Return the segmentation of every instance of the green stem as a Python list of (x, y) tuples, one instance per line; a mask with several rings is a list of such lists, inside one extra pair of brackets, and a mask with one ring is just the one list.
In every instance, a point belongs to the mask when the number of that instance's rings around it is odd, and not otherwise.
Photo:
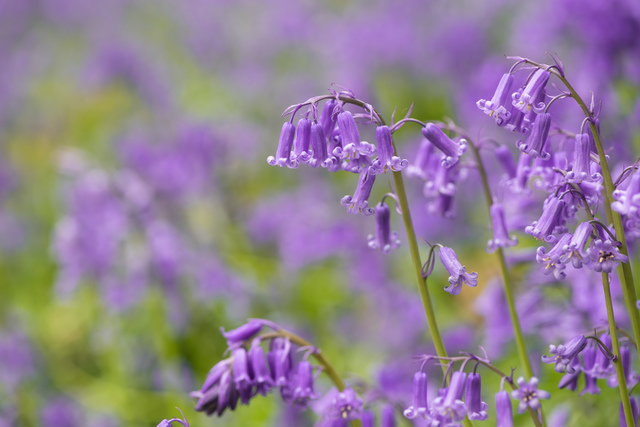
[[(398, 171), (394, 171), (393, 176), (396, 193), (402, 214), (402, 219), (407, 235), (407, 239), (411, 256), (416, 284), (418, 288), (427, 320), (429, 330), (438, 356), (443, 357), (447, 357), (447, 353), (439, 330), (431, 297), (427, 285), (427, 279), (423, 278), (422, 269), (422, 265), (416, 236), (412, 221), (407, 197), (402, 174)], [(348, 98), (340, 97), (342, 101), (356, 105), (366, 109), (372, 108), (358, 100)], [(465, 418), (463, 422), (466, 427), (472, 427), (473, 425), (469, 419)], [(376, 112), (382, 126), (386, 124), (381, 115)], [(393, 142), (394, 154), (398, 153)], [(446, 367), (442, 366), (443, 373), (446, 373)]]
[[(529, 360), (525, 341), (516, 308), (511, 278), (504, 254), (503, 250), (500, 246), (495, 252), (499, 264), (504, 285), (505, 295), (506, 298), (520, 362), (528, 379), (534, 376), (530, 361)], [(479, 150), (471, 140), (467, 138), (469, 146), (473, 152), (477, 164), (477, 168), (480, 175), (490, 220), (491, 220), (491, 207), (493, 203), (493, 199), (490, 188), (486, 171)], [(536, 412), (531, 409), (529, 411), (533, 421), (536, 426), (545, 425), (546, 423), (543, 410), (541, 406), (540, 412), (542, 423), (541, 425)]]
[[(522, 332), (518, 315), (516, 310), (511, 279), (502, 248), (498, 248), (495, 253), (499, 262), (504, 285), (506, 299), (514, 332), (519, 358), (528, 379), (533, 376), (533, 371), (528, 356), (525, 340)], [(485, 167), (480, 155), (479, 149), (470, 141), (468, 141), (469, 145), (475, 157), (479, 174), (480, 174), (489, 216), (491, 219), (490, 211), (493, 201)]]
[(395, 187), (402, 213), (402, 218), (407, 235), (407, 239), (410, 250), (416, 284), (418, 288), (427, 320), (430, 333), (438, 356), (443, 357), (447, 357), (447, 353), (440, 334), (430, 294), (427, 285), (427, 281), (422, 274), (422, 263), (415, 233), (411, 217), (402, 174), (399, 172), (393, 172)]
[[(608, 222), (613, 223), (617, 240), (621, 243), (620, 253), (628, 257), (628, 251), (621, 218), (620, 214), (611, 209), (612, 194), (615, 189), (601, 140), (594, 119), (593, 115), (581, 97), (564, 76), (557, 69), (551, 68), (548, 70), (560, 79), (569, 91), (571, 95), (588, 119), (588, 123), (596, 145), (604, 182), (605, 190), (604, 195), (605, 201), (604, 205)], [(636, 308), (637, 292), (632, 274), (631, 259), (626, 263), (620, 263), (617, 269), (623, 292), (626, 307), (632, 326), (634, 337), (636, 342), (640, 342), (640, 311)], [(546, 66), (527, 60), (527, 62), (535, 66), (544, 68)]]
[(620, 351), (617, 332), (613, 310), (613, 306), (610, 293), (609, 278), (608, 273), (602, 272), (602, 280), (607, 312), (609, 327), (609, 332), (611, 337), (613, 352), (616, 358), (614, 362), (623, 409), (627, 427), (634, 427), (634, 423), (626, 381), (625, 375), (620, 356)]

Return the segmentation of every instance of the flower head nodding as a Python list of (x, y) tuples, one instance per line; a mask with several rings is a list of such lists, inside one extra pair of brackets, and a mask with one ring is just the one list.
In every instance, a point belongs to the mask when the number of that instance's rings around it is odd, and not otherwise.
[(282, 128), (279, 142), (275, 157), (270, 155), (267, 159), (267, 161), (272, 167), (276, 165), (282, 167), (286, 166), (290, 168), (298, 168), (298, 162), (291, 158), (291, 151), (293, 144), (296, 130), (294, 125), (289, 122), (285, 122)]
[(384, 125), (385, 126), (378, 126), (376, 130), (376, 138), (378, 155), (378, 159), (373, 162), (373, 168), (377, 174), (386, 173), (387, 169), (395, 172), (405, 169), (409, 164), (408, 160), (399, 157), (394, 155), (394, 150), (392, 136), (391, 132), (388, 126)]
[(584, 133), (582, 134), (577, 134), (575, 138), (575, 144), (572, 168), (566, 175), (567, 182), (574, 183), (580, 183), (584, 181), (598, 181), (602, 176), (598, 173), (591, 174), (591, 167), (592, 163), (591, 156), (591, 150), (589, 138), (589, 134)]
[(543, 265), (542, 272), (546, 275), (553, 273), (557, 280), (562, 280), (567, 276), (563, 270), (566, 268), (565, 261), (565, 250), (572, 237), (570, 233), (565, 233), (558, 241), (551, 250), (547, 254), (545, 246), (539, 247), (536, 252), (536, 261)]
[(511, 401), (509, 393), (503, 390), (496, 394), (495, 398), (495, 402), (497, 423), (496, 427), (513, 427), (513, 415)]
[(537, 411), (541, 408), (540, 399), (550, 399), (550, 393), (542, 390), (538, 390), (538, 379), (532, 376), (528, 383), (525, 381), (524, 377), (520, 377), (517, 381), (519, 388), (518, 390), (514, 390), (511, 394), (513, 399), (521, 400), (518, 409), (518, 413), (524, 413), (529, 407), (535, 411)]
[(545, 102), (537, 102), (540, 97), (544, 94), (545, 87), (550, 77), (550, 72), (542, 69), (537, 69), (530, 77), (522, 92), (515, 92), (512, 96), (513, 100), (512, 105), (523, 113), (527, 113), (532, 109), (537, 113), (542, 113), (545, 107)]
[(510, 91), (514, 78), (512, 74), (506, 72), (502, 77), (491, 100), (489, 101), (482, 99), (475, 104), (486, 114), (495, 118), (496, 122), (499, 126), (503, 124), (504, 121), (509, 119), (511, 115), (507, 107), (507, 102), (510, 95)]
[(342, 206), (347, 207), (349, 213), (354, 214), (362, 213), (366, 216), (370, 215), (374, 213), (374, 209), (368, 206), (368, 201), (375, 179), (376, 174), (371, 169), (371, 167), (367, 167), (361, 172), (358, 184), (353, 196), (348, 195), (342, 198), (341, 202)]
[(460, 421), (464, 419), (467, 412), (467, 408), (465, 404), (461, 399), (465, 385), (466, 374), (462, 371), (453, 372), (449, 386), (444, 397), (440, 396), (435, 399), (432, 404), (434, 410), (439, 414), (445, 417), (449, 417), (456, 421)]
[(458, 162), (460, 157), (466, 152), (467, 146), (467, 142), (464, 138), (457, 142), (454, 141), (445, 134), (439, 127), (432, 123), (427, 123), (422, 129), (421, 131), (424, 137), (428, 139), (436, 148), (443, 152), (442, 165), (447, 168), (451, 167)]
[(426, 373), (422, 372), (415, 372), (413, 380), (413, 404), (404, 411), (404, 416), (409, 419), (413, 419), (417, 416), (425, 416), (428, 411), (427, 398), (428, 378)]
[(516, 144), (520, 151), (529, 155), (533, 158), (541, 157), (544, 160), (550, 159), (551, 154), (543, 150), (547, 141), (550, 125), (550, 114), (546, 113), (542, 113), (535, 118), (531, 132), (525, 142), (517, 141)]
[(562, 249), (566, 255), (564, 261), (566, 264), (570, 260), (574, 268), (581, 268), (583, 264), (583, 258), (586, 254), (584, 249), (587, 241), (591, 235), (592, 228), (590, 222), (584, 222), (579, 224), (572, 236), (570, 242)]
[(311, 120), (305, 117), (299, 120), (297, 127), (296, 138), (295, 136), (293, 158), (301, 162), (302, 163), (306, 163), (310, 157), (311, 128), (312, 124)]
[(480, 374), (474, 372), (469, 374), (466, 383), (466, 392), (465, 403), (467, 407), (467, 413), (470, 420), (484, 421), (489, 417), (487, 412), (488, 406), (481, 398), (481, 379)]
[(375, 145), (370, 144), (365, 141), (361, 141), (359, 132), (354, 118), (351, 112), (347, 111), (343, 111), (337, 115), (338, 128), (340, 133), (342, 145), (335, 148), (332, 153), (336, 157), (343, 160), (345, 159), (354, 160), (359, 158), (362, 156), (369, 156), (375, 153), (376, 149)]
[(640, 221), (640, 171), (636, 170), (632, 175), (627, 185), (626, 189), (616, 189), (612, 195), (615, 201), (611, 203), (611, 209), (623, 215), (630, 217), (634, 217)]
[(448, 280), (450, 285), (445, 287), (445, 291), (457, 296), (460, 292), (463, 284), (467, 284), (467, 286), (473, 287), (477, 286), (477, 281), (478, 273), (467, 273), (465, 267), (461, 265), (453, 249), (446, 247), (442, 247), (439, 252), (440, 260), (450, 276)]
[(493, 230), (493, 239), (489, 240), (487, 244), (487, 251), (491, 253), (500, 247), (501, 248), (514, 246), (519, 242), (515, 236), (509, 236), (506, 225), (504, 210), (502, 204), (494, 201), (490, 209), (491, 219)]
[(567, 342), (558, 346), (552, 345), (549, 346), (549, 351), (552, 356), (542, 355), (542, 362), (548, 364), (555, 363), (554, 370), (560, 373), (565, 372), (570, 373), (574, 373), (575, 369), (572, 363), (575, 357), (585, 349), (587, 342), (584, 335), (578, 335)]
[(375, 214), (374, 216), (376, 224), (375, 235), (368, 235), (368, 246), (373, 249), (379, 249), (385, 254), (389, 253), (391, 249), (397, 248), (400, 244), (397, 232), (391, 232), (390, 219), (390, 209), (385, 203), (381, 202), (375, 207)]
[(618, 247), (614, 246), (614, 242), (608, 240), (596, 239), (587, 250), (587, 254), (590, 259), (588, 266), (591, 269), (597, 272), (609, 273), (618, 266), (619, 262), (628, 262), (628, 257), (620, 253)]
[(561, 199), (552, 195), (545, 200), (542, 214), (539, 220), (534, 222), (532, 225), (525, 228), (525, 232), (540, 240), (544, 239), (547, 241), (554, 241), (552, 233), (556, 232), (561, 229), (564, 229), (564, 225), (566, 221), (562, 215), (563, 208), (565, 207), (565, 202)]

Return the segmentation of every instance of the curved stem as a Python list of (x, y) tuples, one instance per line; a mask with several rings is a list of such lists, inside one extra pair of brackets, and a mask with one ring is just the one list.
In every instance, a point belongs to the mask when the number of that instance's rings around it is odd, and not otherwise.
[[(598, 155), (599, 162), (602, 172), (605, 190), (604, 195), (605, 201), (604, 205), (608, 222), (613, 223), (617, 240), (621, 242), (620, 253), (628, 257), (628, 251), (622, 221), (620, 214), (611, 209), (612, 194), (615, 189), (605, 153), (602, 144), (595, 122), (593, 115), (583, 100), (567, 79), (557, 69), (551, 68), (547, 69), (560, 79), (583, 112), (588, 121), (590, 129), (594, 139)], [(635, 341), (640, 343), (640, 310), (637, 309), (636, 304), (638, 290), (636, 290), (631, 264), (631, 257), (627, 263), (620, 263), (617, 269), (623, 292), (626, 308), (632, 325)], [(537, 67), (545, 68), (546, 66), (526, 59), (526, 62)]]

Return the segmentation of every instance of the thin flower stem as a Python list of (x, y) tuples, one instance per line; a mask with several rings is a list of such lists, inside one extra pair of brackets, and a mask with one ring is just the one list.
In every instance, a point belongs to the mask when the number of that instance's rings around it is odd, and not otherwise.
[(617, 332), (613, 310), (613, 306), (610, 292), (609, 279), (608, 273), (602, 272), (602, 280), (606, 304), (609, 327), (609, 331), (611, 338), (613, 350), (613, 353), (616, 357), (614, 362), (622, 404), (627, 427), (634, 427), (634, 423), (626, 381), (625, 375), (620, 355), (620, 351)]
[[(293, 343), (301, 347), (312, 347), (318, 350), (311, 354), (322, 367), (324, 373), (326, 373), (340, 392), (342, 392), (345, 388), (344, 382), (333, 366), (319, 349), (303, 338), (291, 332), (281, 329), (277, 331), (260, 335), (260, 339), (268, 339), (278, 337), (288, 338)], [(361, 427), (361, 421), (358, 419), (350, 421), (353, 427)]]
[[(508, 267), (504, 255), (503, 249), (500, 246), (495, 252), (500, 266), (508, 308), (516, 343), (519, 358), (527, 378), (530, 378), (534, 376), (521, 327), (515, 304), (513, 292), (513, 287)], [(493, 203), (493, 200), (486, 171), (478, 147), (465, 135), (469, 146), (473, 152), (481, 179), (489, 216), (491, 218), (490, 210)], [(540, 411), (541, 424), (534, 409), (529, 409), (533, 421), (536, 426), (545, 425), (546, 423), (544, 413), (541, 406)]]
[[(402, 219), (407, 235), (407, 239), (410, 251), (416, 282), (421, 298), (423, 307), (427, 318), (428, 326), (438, 356), (443, 357), (447, 357), (447, 353), (440, 334), (430, 294), (427, 285), (427, 279), (423, 278), (422, 269), (422, 262), (420, 256), (416, 235), (412, 221), (407, 197), (402, 174), (394, 171), (393, 176), (395, 188), (402, 214)], [(340, 97), (339, 99), (344, 102), (356, 105), (362, 108), (367, 108), (367, 104), (358, 100), (346, 97)], [(377, 116), (380, 120), (382, 126), (386, 124), (381, 115), (376, 112)], [(397, 153), (394, 142), (394, 153)]]
[[(621, 218), (620, 214), (611, 209), (612, 194), (615, 189), (599, 133), (595, 124), (595, 120), (592, 113), (587, 106), (584, 101), (564, 76), (556, 69), (551, 68), (548, 70), (558, 77), (569, 91), (572, 97), (582, 110), (588, 121), (591, 132), (593, 136), (598, 154), (599, 162), (602, 172), (605, 189), (604, 195), (605, 201), (604, 205), (608, 223), (613, 223), (617, 240), (621, 242), (620, 253), (628, 257), (628, 251)], [(640, 343), (640, 310), (636, 308), (637, 293), (636, 287), (633, 277), (630, 257), (627, 263), (620, 262), (617, 268), (627, 311), (632, 325), (635, 341)], [(543, 65), (527, 60), (526, 62), (538, 67), (544, 67)]]
[[(498, 248), (496, 253), (501, 270), (509, 312), (514, 332), (519, 358), (526, 375), (529, 378), (533, 376), (533, 372), (531, 366), (528, 356), (526, 345), (515, 306), (515, 302), (513, 294), (513, 288), (508, 268), (502, 248)], [(478, 172), (480, 174), (486, 202), (490, 214), (490, 210), (493, 200), (485, 168), (478, 148), (469, 139), (469, 146), (473, 152), (476, 160)]]

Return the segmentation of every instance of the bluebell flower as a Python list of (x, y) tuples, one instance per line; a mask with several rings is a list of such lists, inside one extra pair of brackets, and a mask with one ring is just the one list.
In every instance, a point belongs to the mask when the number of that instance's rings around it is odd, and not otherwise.
[(545, 88), (550, 76), (549, 71), (541, 69), (536, 69), (529, 78), (527, 83), (522, 92), (515, 92), (512, 96), (512, 105), (522, 112), (527, 113), (532, 110), (538, 113), (543, 113), (546, 103), (538, 101), (544, 93)]
[(361, 172), (358, 184), (353, 196), (348, 195), (342, 198), (341, 202), (342, 206), (347, 207), (349, 213), (354, 214), (362, 213), (366, 216), (370, 215), (374, 213), (374, 209), (368, 206), (368, 200), (375, 180), (376, 174), (371, 169), (371, 167), (368, 167)]
[(620, 262), (628, 263), (628, 257), (620, 253), (618, 247), (614, 246), (613, 242), (610, 240), (595, 239), (587, 250), (590, 261), (587, 265), (589, 268), (597, 272), (601, 272), (610, 273), (616, 268)]
[(395, 414), (395, 410), (393, 406), (389, 404), (384, 404), (381, 409), (381, 420), (380, 427), (396, 427)]
[(496, 394), (495, 399), (496, 414), (496, 418), (497, 422), (496, 427), (513, 427), (513, 415), (511, 401), (509, 393), (503, 390)]
[(523, 377), (519, 377), (517, 381), (519, 389), (512, 391), (511, 395), (513, 399), (520, 400), (520, 403), (518, 409), (518, 413), (524, 413), (529, 407), (535, 411), (537, 411), (541, 408), (540, 399), (549, 399), (551, 394), (543, 390), (538, 390), (538, 379), (532, 376), (528, 383)]
[(375, 213), (374, 217), (376, 222), (375, 235), (368, 235), (368, 246), (373, 249), (380, 249), (383, 253), (388, 254), (391, 249), (397, 248), (400, 244), (397, 232), (391, 232), (390, 217), (390, 208), (384, 203), (380, 202), (375, 208)]
[(477, 286), (477, 281), (478, 273), (467, 273), (465, 267), (461, 265), (453, 249), (446, 247), (442, 247), (439, 252), (440, 260), (450, 276), (448, 280), (450, 285), (445, 287), (445, 291), (457, 296), (460, 292), (463, 284), (472, 287)]
[(409, 164), (408, 160), (399, 157), (394, 155), (394, 150), (392, 136), (391, 132), (388, 126), (384, 125), (385, 126), (378, 126), (376, 130), (376, 137), (378, 157), (376, 161), (373, 162), (373, 170), (379, 174), (384, 173), (388, 170), (395, 171), (393, 172), (404, 170)]
[(480, 374), (474, 372), (470, 373), (466, 381), (466, 392), (465, 403), (467, 407), (467, 413), (470, 420), (484, 421), (489, 417), (487, 412), (488, 406), (481, 398), (481, 379)]
[(433, 409), (442, 416), (449, 417), (455, 421), (462, 421), (465, 417), (467, 412), (467, 408), (464, 402), (461, 400), (465, 386), (466, 374), (462, 371), (455, 371), (452, 375), (449, 386), (444, 397), (440, 396), (435, 399), (432, 404)]
[(376, 146), (365, 141), (361, 140), (357, 125), (353, 116), (350, 111), (342, 111), (337, 116), (338, 127), (341, 138), (341, 146), (336, 147), (331, 154), (342, 160), (346, 159), (353, 160), (357, 159), (361, 156), (370, 156), (376, 152)]
[(294, 144), (294, 150), (292, 158), (302, 163), (307, 163), (311, 155), (310, 145), (311, 141), (311, 131), (312, 121), (306, 118), (301, 118), (298, 123), (296, 128), (297, 128)]
[(585, 181), (596, 181), (602, 178), (599, 173), (591, 173), (591, 167), (592, 163), (589, 136), (586, 132), (582, 134), (577, 134), (575, 138), (575, 143), (573, 160), (571, 169), (566, 176), (567, 182), (574, 183), (579, 183)]
[(443, 153), (442, 164), (444, 167), (449, 168), (456, 164), (461, 156), (466, 152), (467, 146), (467, 142), (465, 139), (461, 139), (457, 142), (454, 141), (445, 134), (439, 127), (432, 123), (427, 123), (422, 129), (421, 131), (424, 137), (428, 139), (431, 143)]
[(493, 230), (493, 238), (488, 241), (487, 246), (487, 250), (489, 253), (493, 252), (498, 248), (503, 248), (517, 245), (518, 241), (515, 236), (509, 236), (506, 224), (504, 209), (501, 203), (495, 201), (490, 208), (490, 213)]
[(420, 371), (415, 373), (413, 379), (413, 404), (404, 410), (404, 416), (409, 419), (412, 419), (418, 416), (424, 417), (427, 413), (428, 409), (427, 400), (428, 378), (426, 373)]
[(552, 356), (542, 355), (542, 362), (547, 364), (551, 363), (555, 363), (554, 370), (560, 373), (565, 372), (570, 373), (574, 373), (575, 369), (572, 363), (575, 358), (585, 349), (587, 342), (584, 335), (578, 335), (567, 342), (558, 346), (552, 345), (549, 346), (549, 351)]
[(574, 268), (581, 268), (583, 264), (583, 259), (586, 255), (585, 246), (591, 234), (592, 228), (590, 222), (583, 222), (577, 226), (568, 244), (563, 249), (565, 255), (564, 262), (572, 261), (571, 262)]
[(286, 166), (290, 168), (297, 168), (298, 164), (297, 160), (291, 158), (291, 150), (293, 145), (295, 134), (295, 126), (289, 122), (285, 122), (282, 128), (279, 142), (275, 157), (270, 155), (267, 159), (267, 162), (271, 165), (275, 166), (276, 165), (282, 167)]
[[(511, 95), (511, 88), (514, 78), (510, 73), (505, 73), (502, 77), (491, 100), (489, 101), (482, 99), (475, 104), (486, 114), (494, 118), (499, 126), (503, 124), (505, 120), (509, 119), (511, 115), (509, 111), (512, 106), (507, 104), (507, 102)], [(509, 110), (507, 108), (508, 105)]]
[(520, 140), (516, 142), (516, 146), (520, 149), (520, 151), (529, 155), (533, 158), (537, 158), (539, 157), (545, 160), (550, 159), (550, 153), (545, 151), (544, 150), (547, 140), (550, 127), (550, 114), (546, 113), (538, 115), (533, 123), (532, 129), (525, 142)]
[(433, 176), (433, 172), (435, 169), (435, 163), (437, 160), (434, 155), (435, 151), (435, 147), (427, 138), (423, 138), (416, 154), (415, 158), (406, 169), (406, 175), (413, 177), (418, 177), (426, 180)]
[(534, 221), (532, 225), (525, 228), (525, 232), (540, 240), (542, 239), (553, 242), (556, 239), (552, 237), (552, 233), (557, 232), (564, 229), (565, 220), (562, 216), (562, 211), (565, 206), (565, 202), (561, 199), (552, 195), (545, 200), (543, 208), (543, 213), (538, 221)]
[(618, 188), (611, 194), (615, 200), (611, 204), (611, 209), (623, 215), (630, 217), (634, 217), (640, 219), (640, 173), (637, 169), (628, 180), (628, 182), (625, 189)]
[(292, 389), (292, 400), (297, 406), (305, 407), (310, 399), (314, 399), (318, 397), (314, 390), (314, 385), (313, 368), (310, 362), (305, 359), (298, 363), (296, 375), (293, 382)]
[(543, 265), (542, 272), (546, 275), (553, 273), (556, 279), (561, 280), (567, 276), (563, 271), (566, 267), (565, 263), (566, 259), (565, 249), (571, 240), (572, 235), (569, 233), (565, 233), (556, 243), (552, 249), (547, 253), (544, 246), (539, 247), (536, 252), (536, 260), (538, 263)]

